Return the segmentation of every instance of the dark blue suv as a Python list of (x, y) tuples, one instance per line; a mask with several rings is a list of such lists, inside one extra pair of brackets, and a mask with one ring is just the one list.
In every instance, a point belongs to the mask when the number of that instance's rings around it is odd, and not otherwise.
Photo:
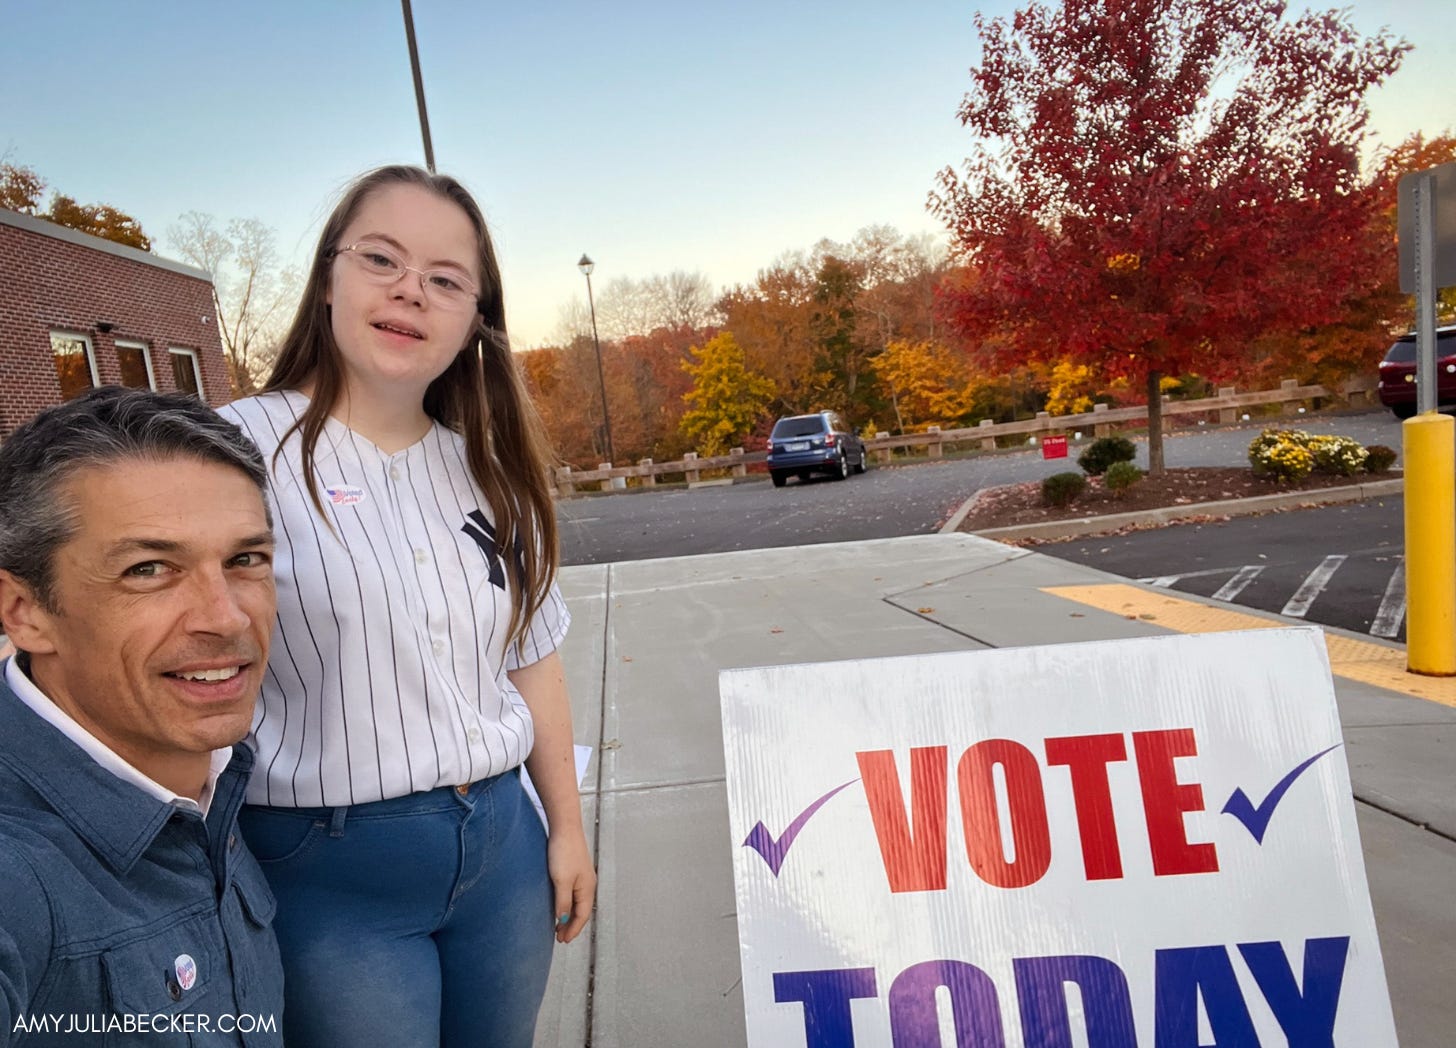
[(813, 472), (827, 473), (838, 479), (846, 478), (851, 472), (864, 473), (867, 468), (866, 449), (861, 439), (831, 410), (812, 414), (780, 418), (775, 424), (770, 436), (767, 460), (772, 480), (776, 487), (783, 487), (791, 473), (806, 481)]

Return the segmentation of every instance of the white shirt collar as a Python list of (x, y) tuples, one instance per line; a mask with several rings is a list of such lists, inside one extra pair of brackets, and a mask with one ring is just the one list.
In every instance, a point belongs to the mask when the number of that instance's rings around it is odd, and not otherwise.
[(179, 795), (139, 771), (84, 728), (39, 689), (18, 664), (17, 658), (11, 657), (5, 664), (5, 681), (21, 701), (37, 715), (57, 729), (102, 767), (120, 779), (135, 786), (164, 803), (173, 805), (181, 810), (196, 812), (206, 818), (218, 778), (232, 760), (232, 747), (225, 747), (212, 751), (209, 771), (203, 788), (197, 800)]

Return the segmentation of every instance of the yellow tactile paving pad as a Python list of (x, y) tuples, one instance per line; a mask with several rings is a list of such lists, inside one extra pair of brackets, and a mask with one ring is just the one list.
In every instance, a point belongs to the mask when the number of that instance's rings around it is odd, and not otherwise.
[[(1114, 614), (1145, 621), (1179, 633), (1205, 633), (1255, 629), (1278, 628), (1288, 623), (1207, 605), (1124, 584), (1101, 584), (1097, 585), (1046, 587), (1043, 592)], [(1325, 632), (1332, 672), (1339, 676), (1456, 708), (1456, 678), (1423, 677), (1406, 672), (1405, 650)]]

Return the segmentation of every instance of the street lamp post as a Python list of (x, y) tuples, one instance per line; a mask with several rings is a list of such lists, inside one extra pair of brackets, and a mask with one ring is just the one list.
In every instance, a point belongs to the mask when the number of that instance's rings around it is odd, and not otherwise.
[(431, 173), (435, 173), (435, 164), (419, 61), (410, 0), (401, 0), (409, 54), (420, 122), (427, 170)]
[(591, 277), (595, 263), (584, 253), (578, 263), (578, 267), (586, 278), (591, 316), (593, 339), (600, 385), (606, 454), (608, 462), (615, 462), (601, 353), (596, 323), (591, 283)]

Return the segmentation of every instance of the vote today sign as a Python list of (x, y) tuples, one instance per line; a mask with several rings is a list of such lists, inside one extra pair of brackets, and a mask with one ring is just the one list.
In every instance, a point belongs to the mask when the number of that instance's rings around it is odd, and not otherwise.
[(1300, 628), (1063, 645), (724, 671), (720, 681), (747, 1033), (750, 1047), (1165, 1048), (1393, 1048), (1397, 1043), (1371, 907), (1323, 635)]

